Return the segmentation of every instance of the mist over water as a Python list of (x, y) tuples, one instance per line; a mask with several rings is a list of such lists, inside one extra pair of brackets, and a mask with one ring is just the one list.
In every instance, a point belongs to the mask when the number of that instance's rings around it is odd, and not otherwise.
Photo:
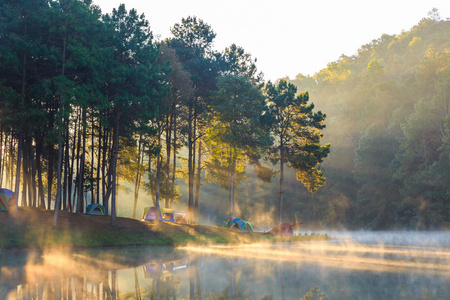
[(345, 239), (349, 239), (358, 244), (382, 244), (402, 246), (412, 246), (435, 247), (446, 248), (450, 249), (450, 232), (442, 231), (368, 231), (327, 231), (327, 234), (339, 240)]
[(301, 299), (307, 295), (331, 299), (450, 299), (450, 238), (447, 232), (337, 232), (327, 232), (335, 239), (328, 241), (266, 244), (226, 245), (202, 246), (139, 248), (105, 249), (93, 251), (53, 252), (1, 252), (0, 299), (83, 299), (174, 299), (274, 299)]

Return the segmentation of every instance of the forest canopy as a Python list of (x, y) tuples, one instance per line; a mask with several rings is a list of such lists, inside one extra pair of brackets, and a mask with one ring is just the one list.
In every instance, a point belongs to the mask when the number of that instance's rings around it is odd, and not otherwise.
[[(220, 53), (212, 48), (215, 33), (209, 24), (194, 16), (185, 17), (171, 28), (173, 37), (155, 42), (148, 20), (134, 9), (128, 10), (123, 4), (106, 15), (89, 0), (42, 0), (32, 1), (0, 0), (0, 185), (16, 192), (8, 212), (15, 213), (18, 205), (54, 209), (54, 225), (60, 209), (83, 214), (90, 203), (101, 203), (111, 218), (111, 224), (116, 225), (117, 205), (127, 205), (133, 208), (130, 217), (139, 217), (139, 205), (171, 208), (184, 195), (189, 222), (199, 222), (198, 211), (206, 206), (199, 205), (201, 183), (208, 181), (221, 187), (229, 194), (221, 200), (226, 205), (221, 216), (227, 213), (233, 220), (235, 203), (239, 195), (238, 189), (246, 180), (248, 166), (257, 166), (264, 180), (270, 180), (276, 172), (265, 164), (267, 148), (273, 147), (275, 126), (267, 106), (268, 96), (263, 93), (263, 73), (257, 70), (254, 58), (241, 47), (233, 44)], [(298, 172), (314, 175), (317, 167), (328, 154), (329, 145), (320, 146), (325, 114), (315, 111), (307, 96), (297, 96), (303, 100), (294, 106), (299, 116), (289, 123), (289, 133), (296, 141), (288, 148), (301, 154), (304, 162), (290, 163)], [(289, 86), (294, 97), (297, 87), (283, 80), (278, 86)], [(122, 195), (134, 190), (134, 200)], [(183, 179), (187, 184), (182, 192)], [(280, 196), (283, 191), (280, 179)]]

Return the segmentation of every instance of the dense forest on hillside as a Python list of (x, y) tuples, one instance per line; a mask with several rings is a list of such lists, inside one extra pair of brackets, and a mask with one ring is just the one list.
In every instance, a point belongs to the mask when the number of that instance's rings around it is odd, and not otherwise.
[(195, 17), (185, 17), (171, 28), (172, 37), (160, 42), (153, 40), (150, 20), (123, 5), (105, 15), (89, 0), (0, 0), (0, 186), (15, 191), (19, 205), (55, 209), (55, 222), (59, 208), (77, 213), (84, 212), (88, 203), (103, 203), (114, 224), (116, 215), (139, 218), (143, 206), (176, 207), (187, 212), (192, 222), (213, 223), (235, 216), (251, 221), (255, 227), (266, 228), (283, 221), (298, 221), (310, 226), (386, 229), (391, 228), (448, 228), (450, 223), (450, 116), (450, 68), (450, 22), (441, 20), (436, 9), (409, 31), (393, 36), (385, 35), (360, 48), (353, 57), (343, 56), (314, 75), (280, 79), (274, 83), (265, 81), (250, 53), (234, 44), (219, 52), (212, 49), (215, 33), (207, 23)]
[[(308, 91), (316, 106), (327, 113), (327, 126), (323, 139), (332, 144), (331, 154), (321, 167), (327, 178), (327, 184), (315, 194), (317, 221), (330, 226), (337, 224), (348, 226), (380, 229), (393, 228), (448, 228), (450, 221), (450, 22), (441, 20), (437, 10), (433, 10), (414, 27), (397, 35), (384, 35), (363, 46), (352, 56), (343, 56), (313, 76), (299, 75), (289, 81), (296, 85), (300, 91)], [(299, 209), (310, 209), (305, 206)]]
[[(295, 170), (286, 170), (285, 197), (284, 219), (288, 221), (303, 221), (305, 225), (329, 228), (404, 229), (441, 229), (450, 227), (450, 31), (450, 21), (441, 20), (437, 10), (433, 10), (415, 26), (396, 35), (384, 35), (361, 47), (353, 56), (343, 56), (312, 76), (298, 75), (294, 78), (283, 78), (297, 86), (299, 92), (308, 92), (316, 108), (327, 114), (323, 142), (332, 144), (330, 154), (319, 167), (326, 177), (326, 184), (313, 194), (296, 180)], [(250, 167), (247, 171), (247, 179), (239, 189), (239, 213), (262, 224), (270, 223), (275, 217), (279, 174), (270, 182), (265, 182), (256, 176), (257, 171)], [(204, 185), (202, 198), (207, 199), (219, 208), (207, 203), (204, 208), (204, 215), (217, 214), (226, 207), (220, 201), (220, 192), (213, 185)]]
[[(54, 209), (54, 224), (57, 225), (58, 211), (62, 209), (75, 213), (85, 213), (87, 204), (100, 202), (111, 217), (111, 224), (116, 225), (117, 206), (133, 207), (129, 217), (140, 218), (139, 204), (172, 207), (184, 194), (188, 220), (198, 222), (198, 213), (209, 200), (199, 201), (201, 183), (207, 181), (220, 187), (227, 193), (221, 200), (226, 206), (221, 213), (223, 217), (233, 218), (239, 211), (234, 211), (239, 194), (238, 189), (246, 179), (245, 170), (249, 165), (258, 171), (258, 179), (269, 181), (277, 173), (263, 162), (268, 159), (280, 168), (278, 201), (272, 204), (278, 210), (278, 221), (282, 220), (284, 181), (283, 166), (292, 166), (299, 180), (310, 190), (315, 192), (325, 181), (324, 175), (317, 167), (328, 156), (330, 145), (320, 145), (326, 115), (314, 110), (307, 93), (298, 93), (294, 85), (285, 81), (274, 84), (264, 82), (262, 73), (256, 69), (255, 60), (242, 47), (232, 44), (220, 53), (212, 49), (215, 33), (207, 23), (195, 17), (185, 17), (171, 28), (173, 37), (160, 42), (154, 40), (148, 20), (134, 9), (128, 10), (122, 5), (105, 15), (89, 0), (0, 0), (0, 187), (13, 190), (14, 195), (7, 205), (11, 214), (16, 213), (18, 205)], [(133, 199), (123, 196), (127, 190), (135, 193)], [(182, 191), (177, 187), (184, 181), (188, 184)]]

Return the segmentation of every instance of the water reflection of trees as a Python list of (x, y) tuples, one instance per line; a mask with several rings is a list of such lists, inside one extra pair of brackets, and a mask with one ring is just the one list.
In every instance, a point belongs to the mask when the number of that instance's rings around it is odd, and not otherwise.
[[(1, 257), (0, 262), (0, 300), (7, 299), (28, 299), (32, 300), (51, 299), (142, 299), (148, 296), (155, 299), (160, 299), (161, 295), (170, 297), (176, 294), (176, 285), (169, 273), (174, 270), (173, 264), (164, 260), (150, 258), (146, 255), (129, 255), (112, 251), (105, 251), (97, 253), (46, 253), (30, 251), (32, 252), (22, 252), (16, 255), (10, 253)], [(161, 276), (157, 276), (148, 290), (140, 286), (138, 271), (142, 275), (142, 264), (147, 262), (155, 264), (159, 274), (166, 274), (161, 281)], [(119, 289), (119, 273), (125, 270), (134, 270), (134, 292), (127, 289), (122, 293)]]
[[(116, 295), (118, 294), (116, 280), (116, 270), (109, 271), (105, 270), (94, 275), (78, 276), (74, 275), (64, 276), (56, 276), (52, 279), (48, 277), (45, 277), (25, 283), (21, 283), (15, 286), (10, 286), (7, 297), (0, 299), (28, 299), (32, 300), (49, 299), (117, 299)], [(22, 279), (26, 276), (24, 273)]]
[(331, 268), (309, 263), (276, 262), (258, 259), (204, 255), (190, 255), (183, 252), (180, 256), (170, 252), (165, 255), (156, 255), (152, 253), (140, 259), (129, 254), (127, 264), (114, 256), (103, 259), (89, 255), (36, 255), (14, 263), (8, 263), (0, 258), (0, 300), (7, 299), (94, 299), (237, 299), (327, 299), (327, 292), (338, 298), (358, 299), (370, 296), (374, 299), (383, 299), (395, 295), (407, 295), (409, 299), (426, 299), (428, 294), (437, 299), (449, 299), (448, 277), (437, 275), (406, 273), (388, 273)]
[[(220, 259), (218, 270), (204, 270), (204, 274), (200, 271), (203, 267), (203, 256), (190, 257), (184, 260), (176, 259), (149, 259), (142, 265), (134, 266), (111, 263), (93, 263), (94, 259), (77, 259), (71, 256), (64, 255), (59, 257), (45, 257), (42, 261), (29, 263), (8, 267), (3, 267), (0, 279), (0, 286), (4, 294), (0, 299), (25, 299), (30, 300), (53, 299), (173, 299), (181, 298), (188, 299), (248, 299), (246, 292), (248, 282), (245, 278), (249, 275), (245, 268), (245, 260), (232, 258), (226, 259)], [(213, 282), (220, 277), (223, 288), (219, 293), (213, 286), (213, 291), (209, 293), (204, 293), (202, 282), (209, 283), (205, 287), (210, 288), (209, 282)], [(124, 281), (133, 282), (133, 286), (124, 286)], [(216, 277), (207, 277), (214, 273)]]
[(179, 289), (180, 283), (179, 277), (176, 275), (177, 270), (183, 270), (187, 268), (187, 262), (180, 260), (173, 260), (167, 261), (159, 260), (155, 260), (142, 266), (142, 270), (144, 271), (144, 277), (153, 281), (145, 287), (143, 294), (152, 299), (176, 299), (177, 290)]
[[(14, 299), (135, 299), (247, 299), (257, 295), (261, 298), (272, 299), (277, 295), (284, 294), (283, 287), (291, 282), (283, 283), (285, 277), (292, 278), (285, 275), (283, 268), (276, 265), (264, 265), (256, 261), (249, 262), (245, 259), (234, 257), (217, 257), (198, 255), (175, 255), (172, 249), (163, 255), (151, 253), (142, 257), (128, 254), (110, 255), (107, 250), (102, 254), (83, 253), (50, 255), (38, 254), (30, 255), (19, 263), (3, 267), (0, 279), (0, 292)], [(274, 281), (282, 283), (276, 285), (277, 292), (264, 290), (260, 287), (272, 286)], [(0, 299), (9, 299), (4, 296)]]

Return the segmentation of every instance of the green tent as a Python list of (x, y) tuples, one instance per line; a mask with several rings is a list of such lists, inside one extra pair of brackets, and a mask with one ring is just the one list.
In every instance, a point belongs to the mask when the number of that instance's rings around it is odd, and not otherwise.
[[(241, 232), (246, 233), (252, 232), (253, 230), (253, 228), (250, 222), (241, 220), (242, 219), (236, 218), (235, 218), (232, 223), (229, 229), (238, 230)], [(228, 223), (224, 226), (227, 227), (228, 227), (229, 222), (226, 222)]]
[(230, 218), (229, 220), (220, 222), (217, 226), (235, 230), (238, 230), (245, 233), (253, 232), (254, 230), (250, 222), (242, 220), (239, 218), (234, 218), (231, 222)]

